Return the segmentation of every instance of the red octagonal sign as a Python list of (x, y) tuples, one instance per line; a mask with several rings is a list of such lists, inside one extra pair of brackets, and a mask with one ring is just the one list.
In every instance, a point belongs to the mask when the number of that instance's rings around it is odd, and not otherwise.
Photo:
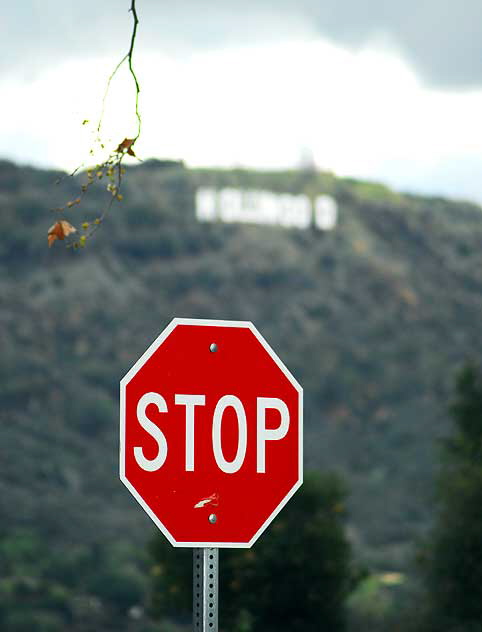
[(197, 547), (250, 547), (270, 523), (302, 483), (302, 388), (251, 323), (245, 322), (174, 319), (147, 350), (121, 381), (120, 450), (120, 478), (159, 528), (174, 546)]

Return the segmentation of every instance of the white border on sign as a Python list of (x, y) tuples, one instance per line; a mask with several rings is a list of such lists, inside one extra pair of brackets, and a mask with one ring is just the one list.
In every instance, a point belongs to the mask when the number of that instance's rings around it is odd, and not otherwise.
[[(163, 534), (174, 547), (208, 548), (250, 548), (266, 529), (303, 483), (303, 390), (301, 386), (256, 328), (251, 321), (237, 321), (179, 318), (174, 318), (120, 381), (120, 459), (119, 473), (120, 479)], [(125, 390), (127, 385), (147, 361), (156, 351), (178, 325), (185, 325), (246, 328), (250, 329), (278, 367), (295, 388), (299, 396), (299, 408), (298, 412), (299, 420), (299, 463), (298, 480), (248, 543), (208, 542), (179, 542), (174, 539), (171, 534), (125, 476)]]

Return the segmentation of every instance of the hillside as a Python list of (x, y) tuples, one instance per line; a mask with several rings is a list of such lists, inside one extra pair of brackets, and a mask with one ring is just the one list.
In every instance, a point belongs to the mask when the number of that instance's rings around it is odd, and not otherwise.
[[(144, 543), (154, 528), (117, 479), (119, 380), (173, 316), (252, 320), (305, 388), (306, 468), (338, 470), (346, 476), (350, 489), (350, 533), (360, 559), (374, 569), (406, 569), (414, 542), (430, 521), (432, 478), (436, 441), (447, 429), (446, 407), (456, 368), (469, 357), (480, 357), (480, 315), (482, 311), (482, 209), (467, 203), (397, 194), (379, 185), (338, 178), (326, 173), (188, 170), (181, 164), (150, 161), (127, 170), (123, 200), (85, 250), (74, 252), (57, 243), (48, 251), (45, 234), (51, 222), (47, 209), (75, 196), (78, 184), (66, 178), (55, 188), (55, 174), (0, 162), (0, 383), (2, 439), (0, 443), (0, 510), (4, 534), (29, 532), (59, 552), (115, 544), (123, 550)], [(194, 213), (194, 192), (198, 186), (229, 186), (314, 195), (328, 192), (339, 204), (339, 224), (330, 232), (239, 224), (197, 223)], [(99, 214), (100, 188), (85, 201), (93, 219)], [(129, 551), (126, 555), (126, 573), (138, 580)]]

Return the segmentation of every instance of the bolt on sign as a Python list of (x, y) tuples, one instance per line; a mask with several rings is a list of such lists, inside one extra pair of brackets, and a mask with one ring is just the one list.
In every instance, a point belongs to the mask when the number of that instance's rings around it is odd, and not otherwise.
[(217, 582), (215, 578), (210, 581), (208, 570), (217, 571), (217, 548), (251, 547), (302, 483), (302, 388), (251, 322), (181, 319), (175, 318), (163, 331), (120, 382), (120, 479), (173, 546), (195, 548), (195, 611), (201, 623), (206, 617), (206, 627), (194, 627), (200, 630), (216, 630), (210, 624), (218, 619), (203, 606), (203, 599)]

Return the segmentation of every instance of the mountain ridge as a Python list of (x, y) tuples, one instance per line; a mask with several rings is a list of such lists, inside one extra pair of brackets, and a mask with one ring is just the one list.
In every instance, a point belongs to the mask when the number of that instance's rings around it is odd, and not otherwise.
[[(48, 209), (75, 196), (81, 179), (64, 178), (56, 188), (52, 183), (59, 174), (0, 162), (0, 250), (2, 321), (1, 395), (4, 444), (0, 468), (0, 507), (9, 529), (34, 527), (44, 539), (64, 542), (117, 540), (142, 543), (154, 528), (125, 492), (117, 478), (118, 382), (173, 316), (253, 321), (305, 389), (306, 467), (337, 470), (347, 478), (351, 491), (349, 529), (360, 558), (374, 568), (405, 569), (413, 543), (429, 526), (436, 444), (448, 426), (446, 409), (456, 368), (468, 358), (480, 356), (479, 320), (482, 306), (482, 210), (474, 204), (395, 193), (386, 187), (309, 171), (257, 172), (250, 170), (187, 169), (182, 163), (150, 161), (127, 169), (123, 185), (124, 197), (82, 252), (68, 251), (60, 241), (47, 250)], [(257, 188), (278, 192), (333, 195), (339, 204), (339, 223), (329, 232), (238, 224), (198, 224), (194, 212), (194, 193), (199, 186)], [(74, 225), (97, 216), (108, 195), (99, 184), (69, 217)]]

